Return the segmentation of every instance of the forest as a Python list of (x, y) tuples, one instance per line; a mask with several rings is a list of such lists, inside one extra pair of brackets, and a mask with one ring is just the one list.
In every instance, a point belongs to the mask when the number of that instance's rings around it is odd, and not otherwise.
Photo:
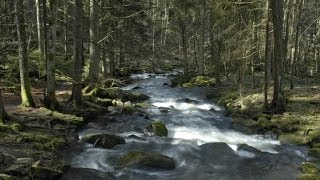
[(47, 180), (52, 179), (72, 180), (107, 179), (278, 179), (320, 180), (320, 0), (3, 0), (0, 5), (0, 180), (25, 179)]

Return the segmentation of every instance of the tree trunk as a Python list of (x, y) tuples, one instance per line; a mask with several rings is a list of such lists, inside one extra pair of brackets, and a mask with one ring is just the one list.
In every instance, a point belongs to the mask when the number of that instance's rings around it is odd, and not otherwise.
[(271, 64), (272, 46), (272, 41), (270, 25), (270, 15), (271, 17), (270, 10), (270, 5), (269, 0), (267, 0), (267, 10), (266, 8), (267, 14), (266, 26), (265, 45), (265, 58), (264, 77), (264, 105), (265, 109), (267, 109), (269, 108), (268, 101), (268, 91), (270, 83), (270, 79), (271, 71), (270, 73)]
[(1, 123), (5, 122), (5, 121), (10, 119), (9, 116), (6, 111), (4, 107), (2, 94), (2, 90), (0, 86), (0, 122), (3, 122)]
[(42, 55), (43, 53), (43, 43), (42, 41), (43, 39), (41, 27), (41, 17), (40, 8), (40, 4), (39, 0), (35, 0), (36, 12), (37, 28), (37, 32), (38, 44), (38, 48), (40, 51)]
[(29, 78), (28, 63), (28, 57), (26, 37), (26, 27), (24, 18), (25, 14), (24, 13), (24, 9), (23, 0), (15, 0), (15, 18), (17, 30), (18, 39), (19, 55), (19, 67), (20, 71), (21, 91), (21, 96), (22, 104), (20, 105), (27, 107), (35, 107), (35, 104), (32, 97), (31, 92), (31, 87)]
[(284, 49), (283, 28), (284, 17), (283, 4), (283, 0), (271, 0), (271, 4), (274, 34), (274, 84), (274, 88), (272, 104), (272, 108), (274, 108), (275, 112), (280, 113), (284, 112), (285, 110), (285, 100), (284, 93), (281, 81), (282, 81), (282, 64), (284, 60)]
[(68, 57), (68, 15), (67, 17), (68, 13), (68, 2), (66, 1), (63, 2), (64, 4), (63, 3), (64, 7), (63, 5), (64, 11), (64, 24), (65, 22), (64, 27), (64, 56), (67, 61)]
[(98, 25), (97, 27), (98, 19), (98, 1), (96, 0), (90, 0), (90, 44), (90, 48), (89, 46), (90, 51), (89, 55), (90, 61), (89, 75), (88, 79), (90, 83), (95, 83), (98, 81), (99, 75), (99, 65), (100, 61), (99, 52), (99, 48), (97, 44), (98, 40), (97, 41), (98, 33)]
[(110, 64), (110, 72), (111, 76), (115, 78), (116, 77), (115, 70), (115, 63), (114, 52), (115, 51), (111, 50), (108, 52)]
[(58, 6), (59, 0), (50, 0), (49, 3), (50, 16), (49, 23), (49, 28), (48, 49), (48, 57), (46, 66), (47, 78), (47, 91), (45, 99), (45, 107), (50, 108), (48, 109), (54, 110), (58, 108), (59, 107), (58, 102), (56, 98), (55, 92), (56, 88), (55, 69), (56, 54), (57, 24), (57, 20)]
[(74, 21), (74, 69), (73, 80), (72, 99), (73, 103), (77, 106), (81, 106), (82, 104), (82, 71), (83, 53), (83, 49), (82, 28), (82, 0), (75, 0)]
[(204, 0), (202, 0), (201, 15), (201, 19), (200, 36), (200, 56), (199, 71), (199, 75), (204, 75), (205, 69), (205, 48), (204, 50), (205, 42), (205, 13), (206, 1)]
[(294, 87), (294, 83), (295, 67), (298, 60), (299, 44), (299, 37), (301, 22), (301, 18), (302, 10), (303, 0), (297, 1), (298, 8), (297, 6), (298, 11), (298, 15), (297, 19), (296, 30), (294, 46), (294, 56), (292, 60), (291, 67), (291, 72), (290, 85), (290, 89), (293, 89)]

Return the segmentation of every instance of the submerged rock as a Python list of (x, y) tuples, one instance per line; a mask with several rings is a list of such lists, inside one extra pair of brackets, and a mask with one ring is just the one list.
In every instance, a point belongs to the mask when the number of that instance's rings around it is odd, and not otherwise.
[(261, 153), (263, 153), (261, 151), (257, 149), (246, 144), (240, 144), (237, 149), (239, 152), (241, 150), (251, 152), (256, 154)]
[(61, 179), (62, 180), (68, 180), (72, 179), (81, 180), (85, 180), (92, 179), (97, 180), (116, 179), (112, 174), (108, 172), (104, 172), (92, 169), (82, 168), (71, 168), (65, 173), (64, 173)]
[(184, 99), (180, 99), (176, 101), (178, 102), (182, 103), (180, 102), (184, 103), (197, 104), (198, 104), (198, 101), (187, 98)]
[(165, 125), (162, 121), (154, 121), (144, 129), (144, 134), (149, 136), (153, 136), (156, 135), (162, 137), (167, 137), (168, 135), (168, 130)]
[(171, 157), (164, 155), (156, 153), (145, 152), (139, 151), (131, 151), (120, 158), (118, 162), (120, 166), (125, 167), (131, 167), (144, 168), (142, 167), (149, 168), (156, 168), (160, 169), (169, 170), (175, 169), (175, 163), (173, 159)]
[(139, 102), (142, 102), (150, 99), (150, 97), (144, 94), (135, 92), (133, 93), (126, 93), (122, 96), (121, 100), (122, 98), (122, 101)]
[(92, 144), (96, 147), (98, 147), (110, 149), (117, 145), (124, 144), (125, 144), (125, 139), (119, 136), (110, 134), (99, 134), (95, 135), (87, 135), (82, 138), (82, 142), (86, 142), (87, 143)]

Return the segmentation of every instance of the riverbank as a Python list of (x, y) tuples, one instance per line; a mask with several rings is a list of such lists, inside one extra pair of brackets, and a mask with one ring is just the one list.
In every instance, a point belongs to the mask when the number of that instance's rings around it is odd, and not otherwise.
[[(210, 89), (207, 93), (207, 97), (216, 101), (225, 107), (227, 115), (231, 116), (233, 120), (233, 126), (238, 127), (244, 127), (252, 133), (263, 134), (268, 134), (279, 139), (282, 144), (292, 143), (301, 146), (308, 146), (310, 149), (308, 154), (313, 158), (308, 162), (302, 164), (301, 169), (302, 174), (299, 178), (304, 179), (319, 179), (320, 151), (320, 88), (317, 86), (304, 85), (306, 86), (297, 87), (293, 90), (286, 90), (285, 92), (287, 100), (286, 112), (282, 114), (273, 114), (264, 110), (263, 105), (263, 95), (262, 90), (243, 90), (242, 97), (240, 97), (236, 87), (229, 85), (217, 86)], [(272, 97), (271, 90), (268, 97)]]

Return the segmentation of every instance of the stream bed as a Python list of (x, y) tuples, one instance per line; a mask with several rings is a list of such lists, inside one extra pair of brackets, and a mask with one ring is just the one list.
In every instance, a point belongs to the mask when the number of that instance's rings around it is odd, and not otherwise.
[[(125, 138), (126, 144), (117, 146), (112, 149), (95, 148), (85, 144), (81, 151), (73, 154), (71, 166), (75, 170), (69, 172), (67, 179), (92, 179), (155, 180), (159, 179), (196, 180), (225, 179), (243, 179), (247, 180), (254, 179), (296, 179), (299, 174), (299, 167), (302, 162), (308, 160), (306, 148), (288, 144), (281, 144), (278, 140), (260, 135), (249, 135), (232, 127), (232, 121), (230, 117), (226, 117), (224, 109), (213, 102), (206, 99), (205, 94), (205, 88), (200, 87), (192, 88), (170, 88), (170, 76), (177, 74), (171, 73), (159, 75), (146, 73), (131, 76), (133, 83), (123, 88), (124, 90), (140, 92), (151, 97), (144, 107), (138, 108), (144, 113), (136, 113), (132, 115), (118, 115), (120, 114), (102, 116), (86, 125), (79, 133), (80, 138), (87, 134), (98, 133), (112, 133)], [(116, 164), (118, 158), (132, 150), (138, 150), (156, 152), (172, 157), (176, 163), (175, 170), (166, 171), (155, 169), (118, 168)], [(161, 120), (166, 123), (169, 133), (168, 138), (154, 137), (148, 137), (143, 134), (143, 129), (153, 120)]]

